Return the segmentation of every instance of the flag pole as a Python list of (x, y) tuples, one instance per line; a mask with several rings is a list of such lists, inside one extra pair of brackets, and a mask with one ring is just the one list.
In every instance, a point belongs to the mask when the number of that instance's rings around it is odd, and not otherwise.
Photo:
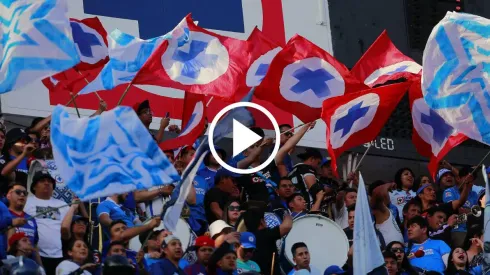
[(359, 161), (355, 167), (355, 170), (354, 168), (353, 172), (357, 171), (361, 164), (364, 158), (367, 154), (371, 147), (373, 147), (370, 142), (368, 147), (369, 148), (367, 148)]
[[(292, 131), (305, 125), (308, 124), (308, 123), (304, 123), (299, 125), (298, 125), (290, 129), (280, 133), (281, 135)], [(308, 122), (310, 123), (315, 122), (321, 119), (322, 118), (319, 118), (315, 120), (311, 122)]]
[(127, 93), (132, 85), (133, 81), (133, 79), (128, 85), (124, 92), (123, 93), (117, 104), (117, 106), (121, 105), (122, 102)]
[(215, 96), (211, 96), (211, 97), (208, 102), (207, 101), (206, 107), (209, 107), (210, 103), (213, 101), (214, 97)]
[[(490, 154), (490, 149), (487, 153), (481, 160), (478, 164), (479, 165), (475, 166), (470, 174), (470, 175), (474, 173), (478, 168), (479, 167), (480, 167)], [(463, 181), (459, 184), (458, 188), (460, 188), (466, 183), (467, 177), (465, 177)]]
[[(97, 91), (94, 92), (97, 97), (98, 97), (99, 101), (103, 101), (103, 100), (99, 94), (98, 95)], [(83, 76), (83, 75), (78, 69), (74, 69), (79, 75)], [(90, 83), (86, 77), (85, 76), (83, 77), (87, 84), (89, 84)]]
[(75, 97), (71, 91), (70, 94), (70, 95), (73, 100), (73, 104), (75, 108), (78, 118), (82, 117), (80, 115), (80, 114), (79, 110), (76, 104)]

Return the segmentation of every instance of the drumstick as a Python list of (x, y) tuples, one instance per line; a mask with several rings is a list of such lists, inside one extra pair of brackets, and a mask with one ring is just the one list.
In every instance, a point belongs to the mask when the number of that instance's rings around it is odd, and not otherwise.
[(275, 257), (276, 253), (274, 252), (272, 256), (272, 262), (271, 271), (271, 275), (275, 274), (274, 273), (274, 269)]

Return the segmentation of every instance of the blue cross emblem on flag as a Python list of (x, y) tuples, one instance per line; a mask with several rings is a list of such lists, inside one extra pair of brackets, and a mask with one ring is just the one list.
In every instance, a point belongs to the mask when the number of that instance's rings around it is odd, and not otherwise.
[(282, 49), (280, 46), (269, 51), (255, 60), (250, 67), (247, 73), (246, 79), (246, 83), (248, 87), (255, 87), (259, 85), (262, 81), (266, 75), (269, 69), (271, 63), (274, 58)]
[(304, 59), (289, 65), (284, 69), (280, 84), (280, 91), (283, 97), (289, 101), (300, 102), (308, 106), (315, 108), (321, 108), (323, 101), (328, 98), (344, 94), (345, 90), (345, 84), (343, 79), (339, 72), (331, 65), (325, 61), (317, 57)]

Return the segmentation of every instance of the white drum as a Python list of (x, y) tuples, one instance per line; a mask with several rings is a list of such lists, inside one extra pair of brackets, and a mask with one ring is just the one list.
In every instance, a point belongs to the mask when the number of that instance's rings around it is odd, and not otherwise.
[(284, 240), (284, 253), (291, 264), (294, 265), (291, 247), (298, 242), (304, 242), (308, 247), (310, 254), (310, 264), (322, 272), (329, 266), (334, 265), (343, 266), (346, 262), (348, 257), (349, 245), (347, 237), (342, 229), (333, 221), (323, 216), (310, 214), (295, 219), (291, 230)]
[(67, 203), (71, 203), (73, 198), (73, 194), (69, 188), (65, 184), (57, 168), (55, 161), (51, 159), (46, 160), (34, 159), (30, 164), (27, 181), (27, 189), (29, 193), (33, 178), (36, 172), (42, 171), (44, 170), (49, 172), (51, 176), (55, 179), (56, 183), (56, 187), (53, 193), (53, 198), (61, 200)]

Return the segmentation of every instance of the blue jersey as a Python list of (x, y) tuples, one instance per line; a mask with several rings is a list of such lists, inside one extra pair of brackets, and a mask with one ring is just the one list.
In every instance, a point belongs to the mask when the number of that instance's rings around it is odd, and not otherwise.
[[(485, 188), (478, 186), (473, 186), (472, 189), (469, 194), (468, 197), (467, 201), (463, 204), (462, 208), (470, 209), (472, 206), (479, 205), (479, 197), (485, 192)], [(446, 203), (456, 200), (460, 199), (460, 195), (459, 190), (457, 186), (454, 186), (454, 187), (446, 189), (444, 192), (443, 197), (443, 202)], [(453, 229), (454, 232), (465, 232), (467, 231), (467, 227), (466, 223), (462, 223), (464, 224), (460, 224), (457, 228)]]
[[(27, 174), (29, 170), (28, 165), (28, 159), (24, 157), (18, 165), (17, 164), (16, 171), (22, 172)], [(11, 160), (15, 159), (16, 157), (11, 155)]]
[(206, 216), (204, 206), (204, 198), (206, 193), (209, 189), (206, 181), (203, 177), (196, 175), (193, 181), (193, 184), (196, 191), (196, 205), (189, 205), (190, 213), (189, 223), (191, 227), (195, 231), (199, 231), (201, 225), (195, 221), (197, 220), (206, 221)]
[(204, 168), (199, 170), (196, 174), (204, 178), (207, 183), (209, 189), (213, 187), (214, 187), (214, 181), (217, 170), (213, 170), (205, 166)]
[(122, 220), (126, 223), (127, 227), (133, 227), (135, 226), (134, 222), (135, 218), (132, 212), (128, 209), (115, 203), (114, 201), (109, 198), (107, 198), (107, 199), (99, 204), (96, 211), (97, 213), (97, 217), (100, 217), (101, 214), (105, 213), (109, 215), (111, 220), (115, 221), (118, 220)]
[(12, 218), (25, 218), (28, 222), (24, 225), (19, 227), (15, 227), (15, 232), (22, 232), (26, 234), (33, 246), (36, 246), (39, 240), (38, 232), (38, 228), (37, 224), (36, 219), (32, 219), (32, 217), (28, 214), (24, 212), (23, 213), (22, 215), (18, 215), (10, 210), (9, 209), (11, 216), (12, 214)]
[(445, 255), (450, 253), (451, 249), (444, 241), (438, 240), (427, 239), (424, 243), (420, 244), (414, 244), (408, 254), (414, 253), (419, 250), (423, 250), (425, 254), (421, 258), (414, 257), (409, 260), (411, 265), (417, 267), (427, 270), (436, 271), (442, 274), (446, 268), (446, 267), (442, 258)]

